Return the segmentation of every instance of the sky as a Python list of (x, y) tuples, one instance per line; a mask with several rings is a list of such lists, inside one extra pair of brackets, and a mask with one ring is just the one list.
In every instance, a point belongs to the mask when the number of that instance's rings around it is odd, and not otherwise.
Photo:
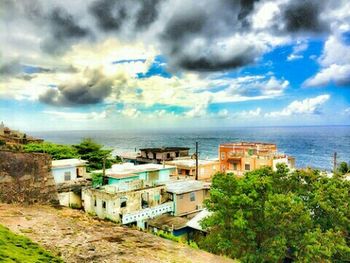
[(350, 125), (350, 1), (345, 0), (117, 0), (0, 0), (0, 120), (10, 127), (25, 130), (48, 130), (198, 128), (257, 126)]

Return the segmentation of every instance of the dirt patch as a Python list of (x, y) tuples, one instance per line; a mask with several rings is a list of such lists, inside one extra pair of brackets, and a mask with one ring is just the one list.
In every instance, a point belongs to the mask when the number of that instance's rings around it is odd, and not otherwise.
[(27, 236), (47, 249), (62, 257), (65, 262), (148, 262), (219, 262), (234, 262), (225, 258), (219, 257), (203, 251), (193, 249), (183, 244), (176, 243), (150, 234), (117, 225), (113, 223), (94, 219), (88, 215), (81, 211), (65, 208), (58, 210), (49, 206), (37, 205), (24, 207), (17, 205), (0, 204), (0, 224), (5, 225), (13, 231)]

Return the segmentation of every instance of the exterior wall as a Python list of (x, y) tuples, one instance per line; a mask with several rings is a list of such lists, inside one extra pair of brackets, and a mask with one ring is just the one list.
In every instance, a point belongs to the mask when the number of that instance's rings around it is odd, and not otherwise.
[(170, 175), (175, 173), (176, 169), (174, 168), (170, 168), (168, 169), (163, 169), (156, 171), (148, 171), (136, 173), (136, 176), (132, 177), (124, 178), (118, 178), (120, 179), (109, 177), (108, 179), (108, 183), (109, 185), (118, 184), (126, 182), (129, 182), (137, 180), (144, 180), (146, 184), (150, 185), (154, 185), (161, 184), (169, 180), (170, 179)]
[[(200, 164), (199, 167), (198, 180), (210, 180), (214, 174), (220, 171), (220, 163), (218, 162), (212, 162), (214, 163), (206, 164)], [(196, 168), (194, 165), (193, 167), (177, 165), (175, 164), (177, 168), (176, 171), (175, 175), (182, 176), (180, 177), (190, 176), (194, 178), (196, 173)], [(171, 165), (175, 165), (173, 164), (171, 163)]]
[(73, 207), (80, 208), (82, 207), (82, 203), (81, 196), (71, 191), (72, 192), (63, 192), (58, 194), (59, 201), (60, 205), (68, 207)]
[(50, 156), (46, 154), (28, 153), (17, 153), (4, 151), (0, 151), (0, 202), (11, 203), (49, 203), (58, 203), (58, 195), (55, 183), (51, 171), (51, 160)]
[[(181, 216), (189, 214), (197, 211), (202, 210), (203, 202), (205, 200), (206, 196), (206, 190), (200, 190), (196, 191), (182, 194), (174, 194), (174, 216)], [(195, 201), (191, 201), (191, 193), (194, 193), (195, 197)]]
[(139, 179), (139, 176), (132, 176), (134, 177), (120, 178), (115, 178), (109, 177), (108, 179), (108, 183), (109, 185), (118, 184), (128, 183)]
[(86, 175), (86, 166), (80, 166), (78, 167), (77, 168), (77, 176), (80, 177), (85, 177)]
[(71, 181), (77, 179), (77, 168), (75, 167), (67, 167), (63, 168), (52, 168), (52, 172), (54, 179), (56, 183), (56, 184), (65, 182), (65, 176), (64, 176), (66, 172), (70, 172), (71, 176)]
[[(154, 207), (160, 205), (164, 201), (162, 198), (162, 191), (164, 191), (164, 186), (159, 186), (157, 187), (147, 188), (139, 190), (130, 191), (124, 192), (110, 193), (104, 190), (91, 189), (87, 189), (83, 190), (83, 199), (84, 207), (85, 211), (92, 213), (96, 213), (98, 217), (103, 218), (109, 218), (116, 221), (121, 222), (123, 214), (131, 213), (142, 210), (142, 197), (148, 200), (148, 207)], [(121, 208), (122, 200), (126, 200), (126, 206)]]

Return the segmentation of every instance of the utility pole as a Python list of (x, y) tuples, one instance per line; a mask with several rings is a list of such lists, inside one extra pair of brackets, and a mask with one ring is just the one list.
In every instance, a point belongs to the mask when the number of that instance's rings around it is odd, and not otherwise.
[(103, 158), (103, 177), (105, 177), (105, 172), (106, 168), (105, 170), (106, 159), (106, 155), (104, 155)]
[(337, 163), (337, 152), (334, 152), (334, 156), (333, 159), (334, 157), (333, 164), (333, 173), (335, 174), (336, 173)]
[(196, 142), (196, 155), (195, 153), (196, 159), (196, 175), (195, 179), (198, 180), (198, 142)]

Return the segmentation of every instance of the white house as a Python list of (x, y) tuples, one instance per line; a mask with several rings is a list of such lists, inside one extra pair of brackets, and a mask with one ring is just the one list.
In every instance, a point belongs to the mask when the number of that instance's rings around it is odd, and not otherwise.
[(86, 167), (87, 161), (78, 159), (65, 159), (61, 160), (56, 160), (52, 161), (52, 174), (54, 178), (56, 184), (63, 183), (69, 181), (73, 181), (77, 179), (79, 177), (84, 177), (86, 174)]

